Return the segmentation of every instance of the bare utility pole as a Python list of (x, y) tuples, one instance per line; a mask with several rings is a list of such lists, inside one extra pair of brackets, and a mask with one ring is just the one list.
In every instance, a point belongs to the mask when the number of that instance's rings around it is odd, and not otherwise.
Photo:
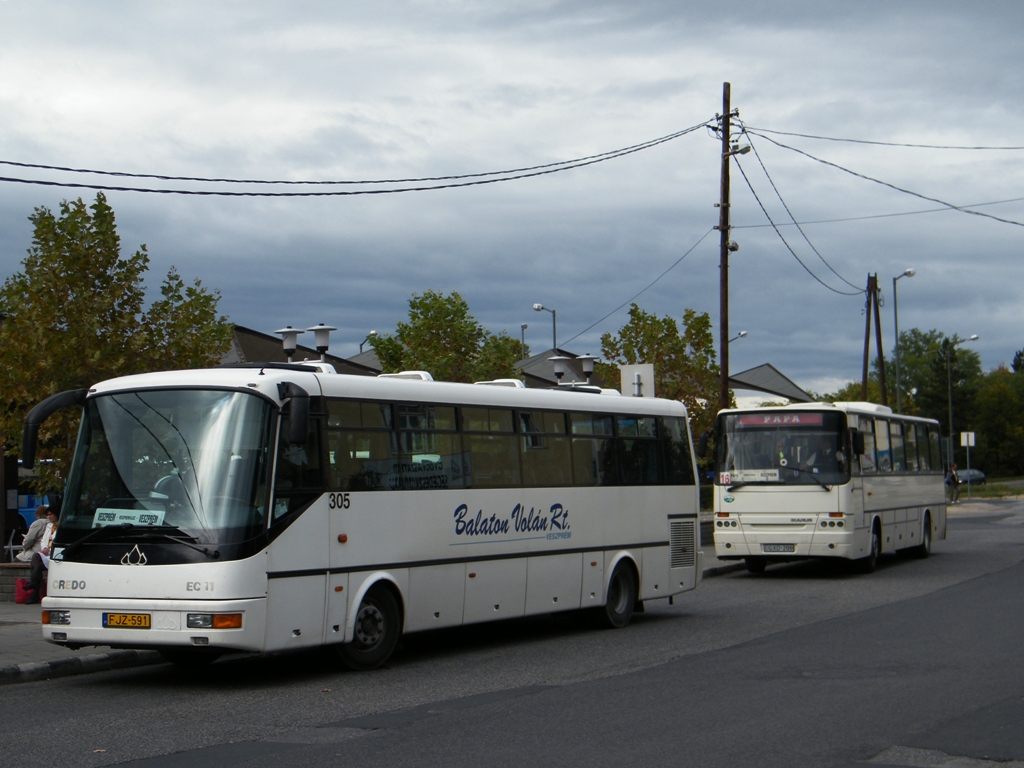
[(881, 405), (887, 405), (885, 366), (880, 323), (879, 300), (879, 292), (877, 274), (869, 274), (867, 282), (865, 312), (866, 321), (862, 377), (862, 400), (867, 401), (868, 397), (868, 385), (871, 325), (873, 315), (874, 320), (879, 361), (879, 380), (881, 392), (880, 397)]
[(729, 407), (729, 352), (728, 269), (730, 238), (730, 218), (729, 214), (730, 196), (730, 166), (731, 148), (730, 144), (731, 124), (731, 84), (726, 81), (723, 85), (723, 110), (720, 116), (720, 125), (722, 148), (721, 166), (720, 219), (718, 227), (720, 234), (720, 387), (719, 409), (724, 409)]

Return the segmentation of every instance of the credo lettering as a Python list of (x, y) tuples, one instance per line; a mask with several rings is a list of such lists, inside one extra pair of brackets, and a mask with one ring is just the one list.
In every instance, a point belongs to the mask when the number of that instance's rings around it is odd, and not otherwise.
[(85, 580), (65, 580), (61, 579), (56, 581), (54, 588), (60, 590), (77, 590), (86, 588), (86, 584)]

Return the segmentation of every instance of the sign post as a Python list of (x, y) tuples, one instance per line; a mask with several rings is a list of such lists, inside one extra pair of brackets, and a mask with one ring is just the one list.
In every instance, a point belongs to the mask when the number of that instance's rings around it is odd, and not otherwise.
[(975, 432), (961, 432), (961, 446), (967, 448), (967, 459), (968, 495), (968, 501), (971, 497), (970, 468), (970, 447), (975, 445)]

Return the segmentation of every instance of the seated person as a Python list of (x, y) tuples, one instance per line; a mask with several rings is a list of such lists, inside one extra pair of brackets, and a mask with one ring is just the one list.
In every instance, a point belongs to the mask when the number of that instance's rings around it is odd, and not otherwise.
[(808, 457), (801, 465), (802, 468), (815, 470), (819, 472), (836, 472), (840, 469), (833, 440), (828, 437), (823, 435), (820, 439), (817, 450)]

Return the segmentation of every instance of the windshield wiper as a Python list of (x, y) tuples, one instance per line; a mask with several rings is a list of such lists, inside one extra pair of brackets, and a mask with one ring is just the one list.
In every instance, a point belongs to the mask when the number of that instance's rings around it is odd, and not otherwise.
[(139, 537), (148, 540), (159, 540), (175, 542), (201, 553), (213, 560), (219, 559), (220, 555), (219, 549), (212, 551), (195, 543), (196, 539), (180, 531), (180, 529), (175, 529), (185, 537), (183, 538), (164, 532), (149, 530), (143, 530), (138, 532)]
[(132, 523), (120, 523), (122, 524), (109, 525), (91, 530), (79, 539), (63, 547), (59, 558), (53, 558), (61, 561), (67, 553), (72, 552), (87, 541), (99, 539), (114, 532), (123, 533), (135, 527)]
[[(831, 492), (831, 485), (827, 485), (818, 477), (816, 473), (808, 469), (795, 466), (778, 467), (780, 473), (787, 470), (804, 473), (809, 475), (827, 492)], [(749, 482), (740, 482), (730, 485), (727, 489), (728, 493), (754, 483)], [(763, 484), (774, 485), (779, 484), (772, 481), (764, 481)]]

